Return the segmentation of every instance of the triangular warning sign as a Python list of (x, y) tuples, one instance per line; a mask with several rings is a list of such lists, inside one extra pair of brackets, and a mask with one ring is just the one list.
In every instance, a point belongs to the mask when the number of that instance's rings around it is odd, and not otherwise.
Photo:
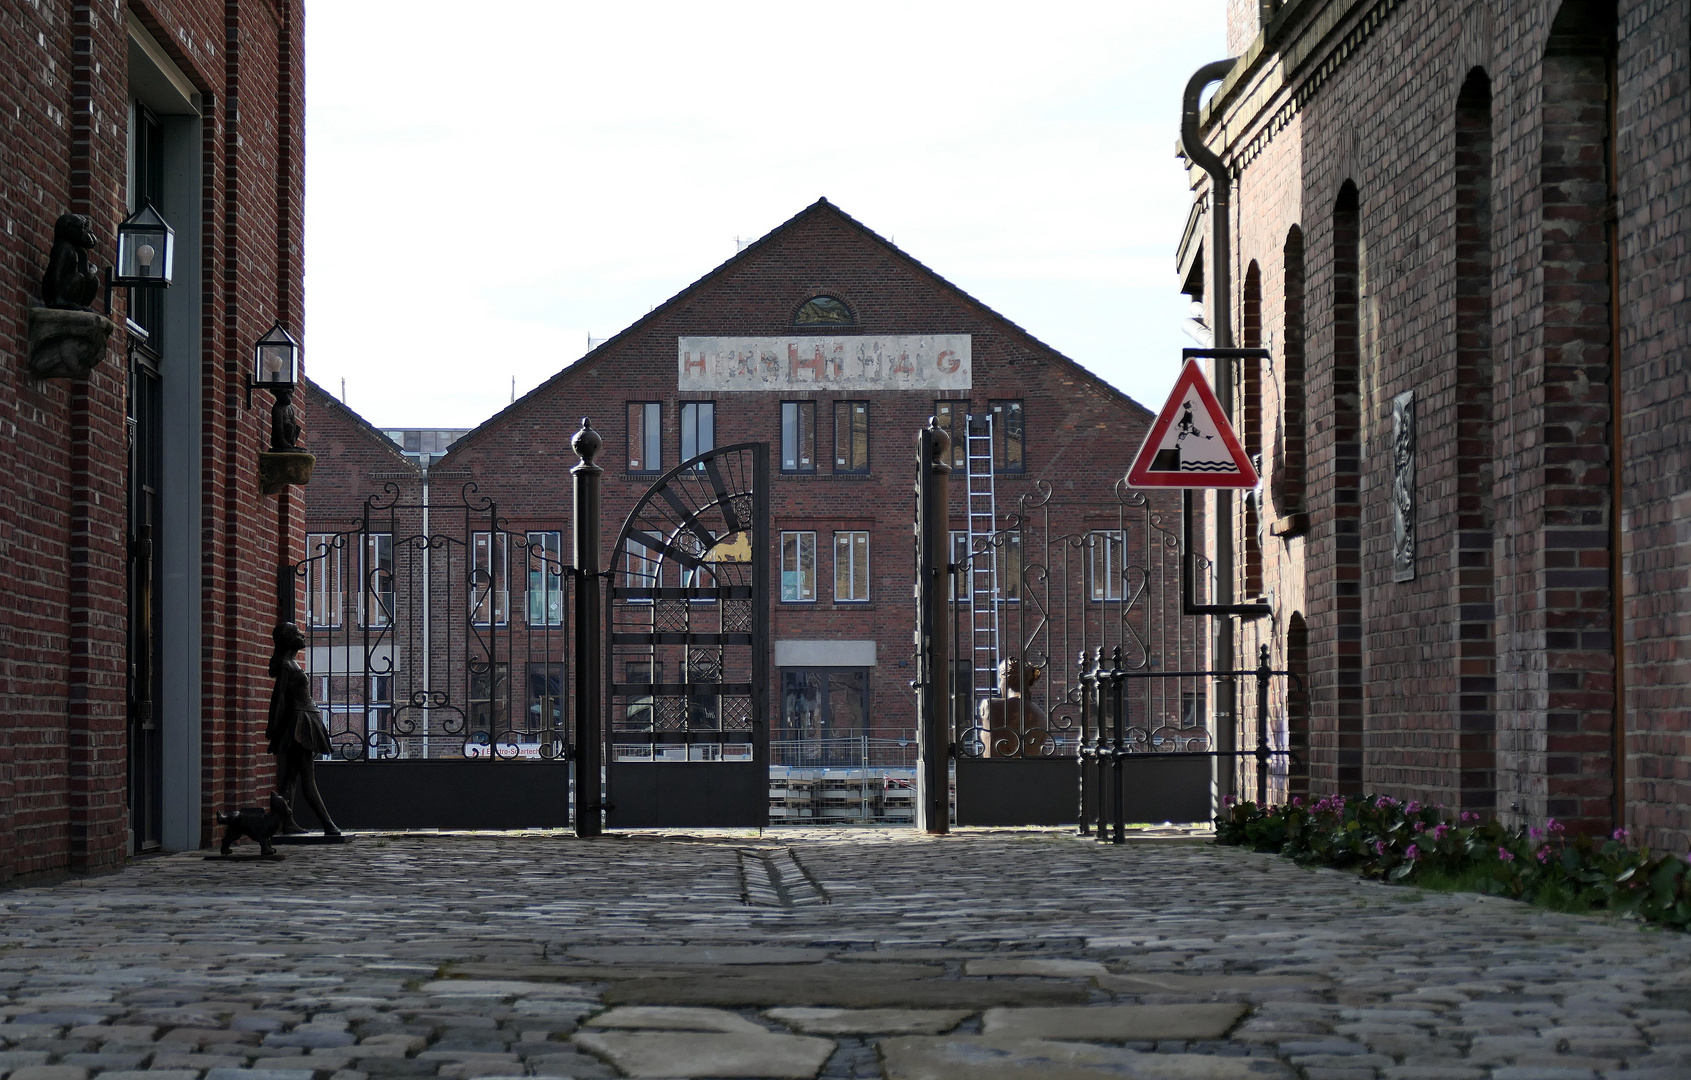
[(1188, 359), (1165, 405), (1159, 413), (1128, 472), (1126, 482), (1133, 487), (1210, 488), (1253, 488), (1259, 480), (1196, 359)]

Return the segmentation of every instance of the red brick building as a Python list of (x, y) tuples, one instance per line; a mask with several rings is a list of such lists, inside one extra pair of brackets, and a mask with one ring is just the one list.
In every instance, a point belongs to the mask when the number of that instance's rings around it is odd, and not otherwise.
[[(821, 199), (451, 445), (427, 473), (434, 499), (450, 502), (467, 483), (496, 504), (516, 546), (556, 534), (566, 559), (570, 553), (572, 437), (585, 415), (604, 439), (602, 544), (607, 560), (626, 516), (662, 473), (704, 449), (760, 440), (772, 448), (771, 654), (773, 738), (906, 738), (913, 734), (913, 486), (916, 433), (935, 414), (961, 436), (964, 415), (994, 416), (991, 475), (1000, 530), (1021, 512), (1040, 553), (1003, 552), (999, 587), (1015, 595), (1046, 572), (1096, 592), (1046, 620), (1066, 632), (1039, 639), (1053, 666), (1073, 667), (1083, 622), (1095, 647), (1105, 622), (1120, 622), (1122, 549), (1086, 548), (1085, 537), (1123, 531), (1115, 487), (1153, 418), (1142, 406), (987, 308), (826, 201)], [(310, 400), (314, 448), (347, 447), (321, 459), (309, 509), (310, 532), (329, 534), (357, 515), (362, 501), (392, 479), (394, 448), (374, 444), (381, 436), (319, 391)], [(1031, 596), (1001, 603), (1002, 639), (1032, 638), (1042, 615)], [(525, 571), (514, 553), (509, 570), (489, 563), (496, 590), (510, 589), (510, 627), (541, 608), (520, 599)], [(1046, 512), (1051, 533), (1076, 536), (1071, 567), (1044, 566)], [(958, 438), (953, 530), (967, 530), (964, 447)], [(549, 693), (543, 679), (513, 680), (507, 709), (521, 715), (523, 694)], [(1144, 563), (1146, 538), (1138, 516), (1129, 524), (1127, 562)], [(1135, 513), (1157, 510), (1170, 538), (1178, 525), (1171, 499), (1161, 496)], [(1159, 580), (1162, 611), (1175, 621), (1173, 574)]]
[[(1683, 849), (1691, 837), (1691, 670), (1685, 666), (1691, 435), (1685, 400), (1687, 152), (1690, 10), (1669, 0), (1554, 0), (1533, 5), (1490, 0), (1282, 0), (1230, 6), (1229, 51), (1240, 56), (1201, 115), (1203, 141), (1222, 160), (1233, 195), (1231, 312), (1240, 345), (1268, 347), (1272, 360), (1242, 368), (1243, 435), (1266, 460), (1263, 519), (1237, 522), (1236, 590), (1273, 597), (1274, 617), (1244, 624), (1239, 650), (1250, 656), (1260, 641), (1308, 678), (1309, 693), (1284, 703), (1310, 742), (1309, 788), (1318, 792), (1382, 792), (1538, 824), (1551, 815), (1596, 831), (1626, 825), (1651, 844)], [(1214, 308), (1209, 176), (1191, 169), (1198, 202), (1181, 256), (1187, 291)]]
[[(261, 740), (269, 683), (264, 673), (276, 611), (277, 544), (297, 548), (302, 509), (297, 491), (269, 500), (258, 493), (257, 454), (268, 445), (270, 401), (263, 394), (248, 408), (243, 386), (255, 341), (278, 320), (301, 335), (302, 6), (298, 0), (128, 0), (114, 4), (46, 0), (0, 12), (0, 47), (7, 59), (0, 100), (7, 127), (0, 173), (5, 230), (0, 239), (0, 385), (0, 866), (0, 879), (114, 867), (135, 851), (196, 848), (209, 837), (213, 810), (252, 803), (268, 764)], [(111, 265), (116, 224), (149, 199), (175, 230), (174, 282), (168, 290), (117, 290), (108, 310), (117, 328), (84, 377), (35, 377), (29, 340), (56, 220), (67, 211), (89, 215), (100, 245), (90, 254), (98, 267)]]

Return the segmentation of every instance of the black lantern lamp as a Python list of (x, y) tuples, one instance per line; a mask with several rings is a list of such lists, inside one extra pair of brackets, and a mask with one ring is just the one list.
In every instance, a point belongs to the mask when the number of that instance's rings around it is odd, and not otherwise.
[(117, 227), (117, 265), (110, 271), (110, 284), (116, 287), (168, 287), (172, 284), (174, 251), (174, 231), (148, 200)]
[(272, 452), (292, 452), (300, 450), (297, 444), (300, 426), (292, 398), (298, 379), (300, 346), (279, 320), (254, 346), (253, 368), (247, 379), (247, 406), (251, 409), (251, 394), (254, 389), (269, 390), (277, 396), (272, 412)]

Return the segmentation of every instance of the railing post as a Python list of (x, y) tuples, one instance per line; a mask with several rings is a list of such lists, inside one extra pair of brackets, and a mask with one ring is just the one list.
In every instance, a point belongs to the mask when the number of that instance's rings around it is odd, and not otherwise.
[(931, 834), (948, 834), (950, 809), (951, 705), (951, 648), (946, 606), (949, 556), (949, 438), (932, 417), (917, 438), (918, 476), (917, 487), (918, 539), (917, 594), (918, 613), (918, 678), (916, 827)]
[(1113, 701), (1114, 728), (1111, 754), (1113, 778), (1113, 818), (1114, 830), (1112, 843), (1125, 844), (1124, 775), (1126, 748), (1124, 735), (1127, 722), (1127, 697), (1125, 693), (1123, 663), (1124, 657), (1122, 647), (1118, 644), (1112, 652), (1112, 669), (1110, 673)]
[(602, 833), (601, 813), (603, 808), (601, 723), (602, 717), (603, 627), (600, 570), (600, 481), (603, 470), (592, 462), (602, 447), (602, 441), (585, 416), (571, 443), (580, 460), (571, 470), (573, 482), (573, 560), (577, 577), (575, 604), (575, 751), (574, 755), (575, 831), (578, 837), (596, 837)]
[(1087, 791), (1090, 785), (1087, 770), (1089, 756), (1095, 752), (1096, 746), (1093, 740), (1092, 727), (1094, 712), (1092, 701), (1094, 687), (1087, 672), (1086, 653), (1082, 648), (1077, 660), (1077, 684), (1080, 689), (1080, 729), (1076, 754), (1079, 783), (1077, 787), (1079, 836), (1092, 836), (1091, 823), (1087, 813)]
[(1268, 737), (1270, 684), (1272, 675), (1269, 646), (1265, 643), (1259, 645), (1259, 662), (1255, 673), (1257, 710), (1257, 800), (1260, 805), (1266, 805), (1268, 798), (1268, 782), (1271, 745)]

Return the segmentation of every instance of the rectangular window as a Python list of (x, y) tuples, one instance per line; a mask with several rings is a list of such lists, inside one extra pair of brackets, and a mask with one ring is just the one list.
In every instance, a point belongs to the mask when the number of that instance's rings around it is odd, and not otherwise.
[(969, 540), (967, 531), (953, 530), (950, 533), (950, 562), (955, 569), (951, 576), (950, 596), (954, 600), (961, 598), (967, 599), (969, 584)]
[(369, 694), (366, 711), (366, 734), (386, 733), (391, 731), (393, 676), (386, 674), (369, 676)]
[(1023, 402), (1017, 401), (994, 401), (990, 403), (992, 427), (994, 471), (998, 473), (1019, 473), (1025, 470), (1025, 436)]
[(869, 535), (867, 531), (854, 530), (834, 532), (834, 597), (836, 601), (858, 602), (870, 600), (869, 579)]
[(560, 531), (531, 531), (526, 534), (527, 582), (527, 621), (529, 626), (558, 627), (563, 624), (563, 567)]
[(781, 669), (782, 710), (779, 729), (775, 737), (785, 763), (807, 766), (862, 765), (860, 739), (869, 732), (868, 669), (846, 668)]
[(966, 456), (965, 426), (969, 405), (967, 401), (949, 401), (935, 401), (934, 406), (934, 416), (938, 427), (946, 432), (951, 441), (949, 464), (956, 469), (966, 467)]
[(394, 614), (393, 538), (391, 533), (373, 533), (364, 533), (360, 561), (360, 578), (361, 584), (360, 617), (361, 625), (376, 627), (392, 625)]
[(815, 472), (815, 401), (790, 401), (781, 403), (781, 472)]
[(1097, 601), (1118, 601), (1123, 599), (1125, 580), (1125, 544), (1123, 532), (1115, 530), (1094, 530), (1089, 534), (1088, 557), (1091, 600)]
[(624, 570), (624, 579), (625, 587), (639, 589), (659, 588), (662, 584), (661, 577), (663, 565), (656, 552), (635, 541), (630, 540), (626, 546), (626, 564)]
[(1023, 563), (1019, 532), (1008, 532), (1003, 535), (1003, 544), (996, 547), (996, 565), (1000, 598), (1006, 602), (1019, 602), (1022, 598), (1022, 581)]
[(344, 581), (345, 549), (337, 543), (337, 533), (314, 533), (307, 536), (306, 619), (309, 627), (339, 627), (344, 623)]
[(565, 664), (557, 662), (531, 662), (527, 664), (528, 682), (528, 707), (527, 728), (530, 733), (554, 732), (551, 737), (541, 737), (539, 741), (543, 744), (561, 738), (565, 708), (564, 686)]
[(501, 731), (509, 727), (509, 664), (504, 662), (474, 664), (470, 670), (469, 703), (469, 724), (471, 733), (489, 736), (490, 741)]
[(837, 401), (834, 407), (834, 434), (835, 452), (834, 471), (838, 473), (865, 474), (869, 472), (869, 403), (865, 401)]
[(506, 625), (509, 621), (509, 533), (501, 532), (472, 532), (469, 592), (472, 625)]
[(680, 417), (681, 423), (681, 439), (680, 460), (685, 461), (715, 448), (714, 402), (686, 402), (681, 405)]
[(661, 429), (662, 407), (660, 402), (630, 402), (627, 407), (628, 415), (628, 471), (635, 473), (656, 473), (661, 471)]
[(816, 533), (809, 531), (787, 531), (781, 533), (781, 601), (786, 602), (814, 602), (816, 598), (815, 577), (815, 551)]

